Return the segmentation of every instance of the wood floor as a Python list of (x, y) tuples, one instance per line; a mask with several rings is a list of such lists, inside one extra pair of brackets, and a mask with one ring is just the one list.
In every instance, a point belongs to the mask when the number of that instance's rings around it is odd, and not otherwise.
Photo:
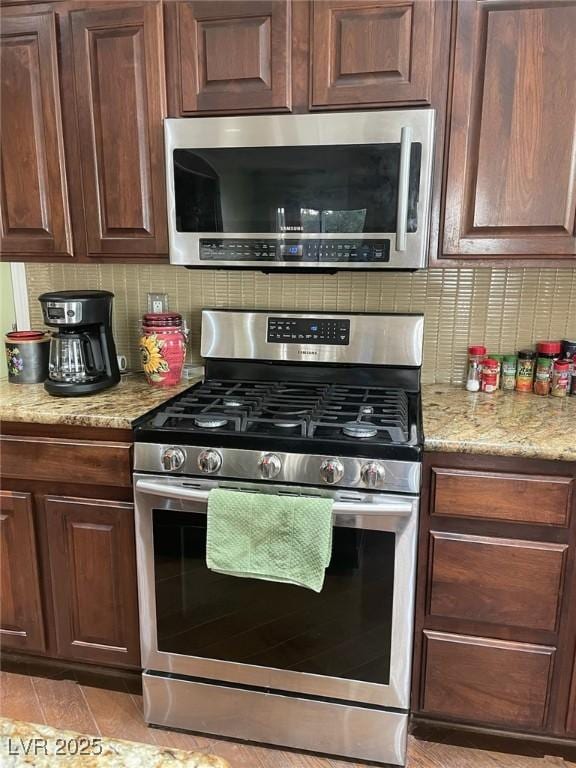
[[(124, 683), (119, 684), (120, 690), (110, 690), (79, 682), (74, 679), (55, 679), (25, 675), (2, 671), (0, 675), (0, 716), (49, 725), (53, 727), (78, 731), (87, 734), (136, 741), (164, 747), (210, 752), (225, 757), (233, 768), (362, 768), (359, 764), (226, 741), (146, 727), (142, 715), (142, 698)], [(414, 768), (576, 768), (576, 764), (558, 757), (532, 757), (506, 754), (417, 740), (410, 736), (408, 767)]]

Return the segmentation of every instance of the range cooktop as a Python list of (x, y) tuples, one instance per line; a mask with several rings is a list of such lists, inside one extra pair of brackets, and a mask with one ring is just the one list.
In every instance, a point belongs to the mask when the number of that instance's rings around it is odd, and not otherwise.
[(285, 451), (304, 453), (336, 453), (340, 455), (418, 460), (422, 448), (419, 394), (399, 388), (302, 381), (260, 381), (225, 379), (205, 379), (142, 418), (135, 426), (135, 440), (139, 442), (155, 442)]

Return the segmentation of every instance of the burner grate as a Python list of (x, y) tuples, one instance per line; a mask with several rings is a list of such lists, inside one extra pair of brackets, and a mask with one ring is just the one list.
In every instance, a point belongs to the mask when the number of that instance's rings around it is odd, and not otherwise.
[(304, 382), (268, 382), (209, 380), (200, 384), (178, 398), (155, 415), (151, 427), (199, 433), (213, 432), (232, 433), (242, 432), (283, 437), (330, 438), (345, 441), (404, 443), (409, 440), (409, 407), (407, 394), (401, 389), (348, 386), (337, 384), (319, 384)]

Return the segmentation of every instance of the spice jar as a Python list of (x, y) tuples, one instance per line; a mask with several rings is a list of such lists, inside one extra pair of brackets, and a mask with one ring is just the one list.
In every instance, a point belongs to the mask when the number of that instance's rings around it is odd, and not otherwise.
[(523, 392), (531, 392), (533, 388), (533, 383), (536, 353), (532, 350), (521, 350), (518, 354), (518, 358), (516, 380), (516, 391)]
[(186, 335), (183, 327), (181, 314), (176, 313), (148, 313), (143, 316), (140, 350), (143, 369), (149, 384), (162, 387), (172, 386), (180, 382), (186, 351)]
[(503, 391), (511, 391), (515, 389), (516, 383), (516, 377), (517, 359), (516, 355), (504, 355), (502, 363), (501, 383)]
[(481, 386), (482, 370), (482, 362), (486, 355), (486, 347), (479, 345), (468, 347), (468, 365), (466, 381), (466, 388), (468, 391), (475, 392), (479, 391)]
[(498, 361), (497, 378), (497, 389), (499, 389), (501, 384), (501, 374), (502, 370), (503, 354), (489, 354), (489, 358)]
[(566, 360), (557, 360), (554, 364), (552, 378), (551, 395), (557, 397), (565, 397), (568, 392), (568, 388), (570, 377), (570, 363)]
[(492, 393), (496, 391), (498, 387), (498, 372), (500, 364), (497, 359), (490, 358), (486, 358), (483, 363), (481, 385), (482, 392)]
[(570, 374), (569, 393), (575, 395), (576, 395), (576, 340), (562, 340), (562, 349), (561, 358), (564, 360), (568, 360), (570, 364)]

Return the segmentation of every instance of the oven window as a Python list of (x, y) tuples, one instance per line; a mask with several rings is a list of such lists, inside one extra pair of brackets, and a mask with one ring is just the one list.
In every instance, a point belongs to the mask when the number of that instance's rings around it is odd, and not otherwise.
[(220, 575), (209, 571), (205, 565), (206, 515), (155, 510), (153, 514), (153, 526), (158, 650), (167, 652), (385, 684), (389, 684), (395, 537), (394, 533), (339, 527), (334, 528), (332, 559), (321, 594), (291, 585)]
[[(400, 143), (385, 144), (199, 149), (176, 149), (173, 154), (176, 209), (176, 229), (181, 232), (268, 233), (392, 233), (396, 231), (397, 196), (400, 154)], [(408, 232), (417, 232), (417, 208), (422, 144), (413, 142), (411, 153), (408, 216)]]

